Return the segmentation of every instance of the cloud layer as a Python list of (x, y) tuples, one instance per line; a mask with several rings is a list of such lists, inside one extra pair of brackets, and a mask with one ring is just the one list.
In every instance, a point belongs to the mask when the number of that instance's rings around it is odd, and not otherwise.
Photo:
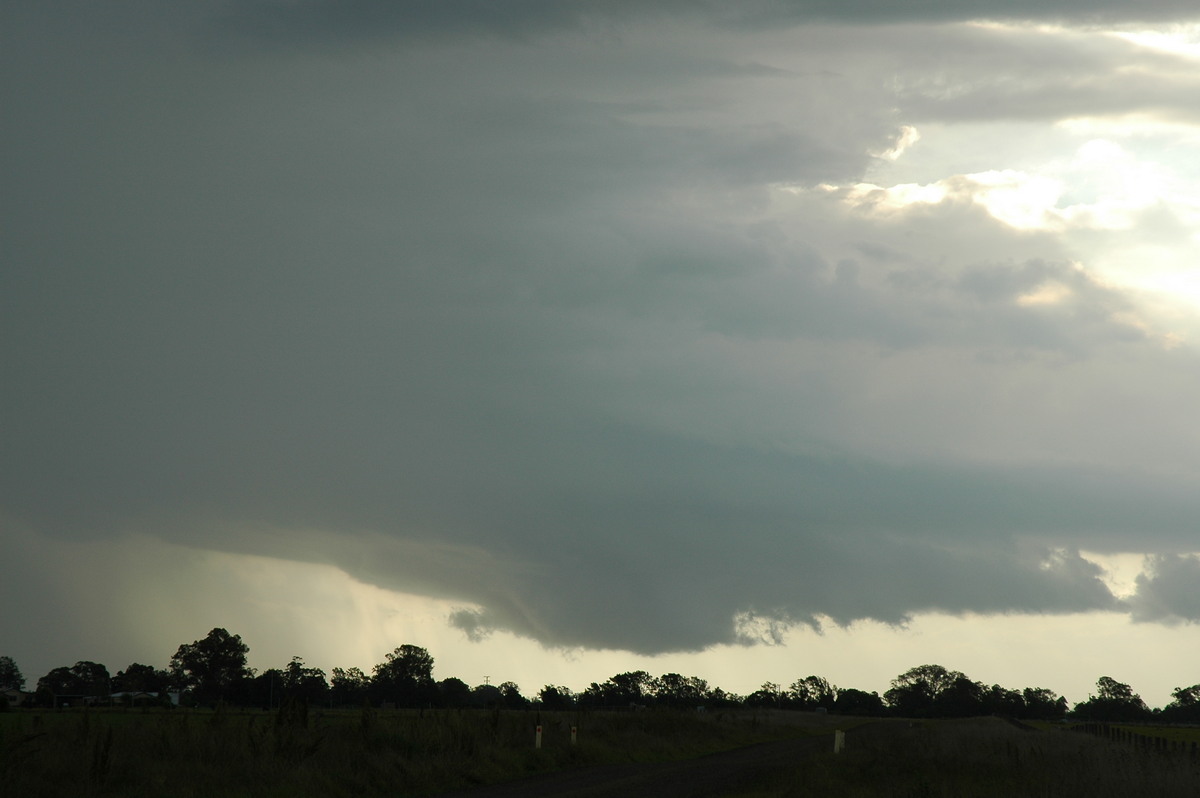
[[(755, 638), (776, 624), (903, 620), (917, 612), (1058, 613), (1123, 608), (1079, 549), (1160, 554), (1130, 606), (1136, 618), (1196, 617), (1178, 583), (1195, 546), (1197, 358), (1144, 294), (1104, 278), (1068, 234), (1137, 235), (1031, 207), (1030, 183), (1006, 163), (978, 166), (993, 147), (985, 138), (935, 164), (911, 131), (994, 124), (995, 150), (1011, 146), (1002, 126), (1145, 115), (1190, 125), (1194, 75), (1181, 58), (1092, 30), (947, 24), (979, 13), (969, 2), (897, 12), (870, 4), (758, 4), (737, 12), (658, 4), (430, 4), (218, 3), (181, 11), (7, 12), (6, 66), (28, 77), (1, 90), (14, 122), (6, 133), (3, 341), (3, 516), (46, 535), (101, 540), (132, 530), (199, 547), (333, 564), (365, 582), (463, 603), (450, 621), (473, 636), (501, 628), (554, 645), (672, 652)], [(1011, 8), (1010, 17), (1160, 19), (1175, 5), (1084, 4)], [(1188, 230), (1183, 206), (1164, 203), (1125, 218)], [(922, 183), (873, 183), (909, 162), (942, 172)]]

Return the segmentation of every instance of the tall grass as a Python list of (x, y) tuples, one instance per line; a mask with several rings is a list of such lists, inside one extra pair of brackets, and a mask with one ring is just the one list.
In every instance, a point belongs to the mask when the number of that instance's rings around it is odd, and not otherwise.
[[(833, 721), (809, 719), (795, 713), (739, 712), (703, 714), (663, 712), (615, 713), (565, 713), (471, 710), (376, 710), (317, 712), (293, 704), (274, 712), (119, 710), (0, 714), (0, 795), (39, 796), (198, 798), (203, 796), (264, 797), (422, 795), (583, 764), (677, 759), (805, 732), (805, 722), (816, 729)], [(534, 728), (539, 721), (543, 727), (543, 748), (534, 749)], [(578, 727), (578, 745), (570, 745), (570, 726)]]
[(1065, 730), (1023, 730), (994, 717), (956, 721), (936, 721), (924, 723), (884, 722), (850, 732), (843, 754), (822, 753), (786, 772), (772, 774), (739, 798), (764, 798), (768, 796), (840, 796), (844, 798), (1127, 798), (1134, 795), (1167, 798), (1200, 796), (1200, 762), (1185, 754), (1170, 755)]

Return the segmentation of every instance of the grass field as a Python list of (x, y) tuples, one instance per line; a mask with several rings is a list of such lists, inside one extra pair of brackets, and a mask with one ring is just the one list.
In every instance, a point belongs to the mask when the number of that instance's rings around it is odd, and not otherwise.
[[(712, 712), (707, 714), (664, 712), (562, 713), (476, 710), (308, 711), (293, 706), (276, 712), (132, 710), (13, 712), (0, 714), (0, 794), (18, 796), (153, 796), (157, 798), (199, 798), (203, 796), (378, 796), (421, 795), (585, 764), (682, 759), (770, 739), (829, 731), (837, 721), (825, 716), (769, 711)], [(543, 748), (533, 747), (536, 723), (543, 726)], [(578, 728), (578, 745), (570, 744), (570, 728)]]
[(1200, 793), (1200, 761), (1186, 754), (1164, 753), (1046, 724), (1042, 729), (1023, 729), (997, 718), (917, 722), (912, 724), (883, 723), (848, 734), (846, 751), (839, 755), (824, 753), (737, 796), (743, 798), (838, 796), (842, 798), (1098, 798), (1126, 798), (1149, 795), (1158, 798), (1193, 798)]
[[(996, 718), (932, 721), (872, 721), (794, 712), (746, 711), (702, 714), (666, 711), (567, 713), (471, 710), (405, 711), (307, 711), (296, 707), (275, 712), (127, 710), (0, 712), (0, 795), (189, 798), (204, 796), (264, 797), (424, 795), (589, 764), (678, 760), (770, 739), (829, 734), (835, 728), (849, 729), (846, 751), (836, 756), (828, 746), (779, 772), (766, 774), (738, 797), (794, 796), (1007, 798), (1018, 796), (1057, 798), (1151, 795), (1163, 798), (1200, 795), (1200, 758), (1076, 731), (1054, 724), (1023, 728)], [(1129, 726), (1130, 730), (1189, 742), (1200, 737), (1198, 728)], [(543, 726), (543, 748), (534, 749), (534, 727)], [(578, 726), (578, 746), (569, 743), (572, 725)]]

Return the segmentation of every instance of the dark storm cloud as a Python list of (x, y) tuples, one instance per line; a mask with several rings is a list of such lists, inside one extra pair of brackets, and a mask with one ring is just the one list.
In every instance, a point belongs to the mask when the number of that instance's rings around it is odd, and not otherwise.
[(229, 27), (260, 37), (289, 43), (402, 36), (410, 39), (480, 33), (520, 38), (556, 30), (598, 26), (616, 30), (625, 25), (675, 19), (748, 30), (817, 23), (867, 24), (932, 23), (985, 19), (1102, 22), (1139, 22), (1186, 17), (1196, 10), (1183, 0), (1162, 0), (1133, 4), (1111, 0), (1083, 0), (1051, 2), (1025, 1), (998, 3), (970, 0), (893, 3), (886, 0), (753, 0), (733, 4), (704, 0), (566, 0), (523, 0), (499, 4), (478, 0), (458, 0), (417, 2), (304, 0), (238, 0), (230, 5), (224, 22)]
[(1136, 578), (1136, 593), (1128, 599), (1134, 620), (1146, 622), (1177, 622), (1181, 620), (1195, 623), (1200, 621), (1200, 599), (1196, 587), (1200, 582), (1200, 557), (1194, 554), (1182, 555), (1154, 555), (1148, 558), (1145, 571)]
[[(1190, 539), (1196, 491), (1156, 479), (1159, 462), (1191, 462), (1193, 448), (1172, 422), (1200, 399), (1192, 350), (1165, 351), (1134, 300), (1073, 266), (1048, 233), (1015, 234), (972, 199), (965, 181), (946, 200), (889, 211), (818, 183), (855, 184), (908, 121), (879, 69), (907, 57), (889, 32), (816, 32), (774, 64), (742, 39), (749, 24), (824, 17), (891, 20), (899, 6), (764, 4), (733, 12), (679, 5), (282, 3), (191, 6), (187, 12), (82, 6), (79, 16), (9, 9), (2, 57), (24, 80), (5, 82), (4, 216), (2, 510), (41, 535), (103, 541), (129, 528), (192, 546), (331, 563), (373, 584), (480, 605), (453, 620), (472, 635), (505, 628), (550, 643), (665, 652), (739, 640), (738, 615), (783, 622), (899, 620), (919, 610), (1063, 612), (1114, 607), (1112, 597), (1077, 549), (1181, 551)], [(285, 55), (211, 46), (217, 10), (241, 27), (288, 41), (410, 31), (422, 47)], [(582, 19), (626, 19), (647, 27), (609, 39), (552, 35)], [(652, 26), (674, 13), (738, 24), (697, 41)], [(544, 33), (535, 48), (503, 37), (466, 41), (425, 33), (482, 30)], [(1143, 420), (1127, 439), (1113, 433), (1131, 415)], [(951, 19), (944, 3), (911, 13)]]
[[(393, 501), (402, 503), (411, 532), (330, 536), (261, 531), (220, 537), (177, 534), (176, 539), (233, 550), (331, 562), (374, 584), (477, 603), (486, 609), (457, 615), (454, 622), (475, 634), (498, 627), (558, 645), (626, 648), (649, 653), (691, 649), (737, 640), (730, 619), (738, 611), (798, 623), (826, 615), (840, 624), (867, 617), (897, 622), (920, 610), (1070, 612), (1114, 607), (1096, 567), (1067, 552), (1051, 552), (1038, 542), (1014, 539), (1012, 529), (1039, 527), (1061, 511), (1065, 523), (1086, 523), (1092, 541), (1105, 530), (1120, 533), (1135, 521), (1124, 508), (1134, 489), (1115, 478), (1074, 490), (1053, 474), (1017, 480), (999, 471), (965, 475), (919, 469), (888, 469), (862, 461), (768, 456), (611, 429), (591, 436), (564, 433), (537, 450), (514, 440), (506, 451), (493, 452), (472, 441), (471, 458), (506, 462), (516, 485), (463, 462), (455, 470), (432, 473), (427, 486), (392, 485)], [(345, 495), (348, 506), (330, 508), (328, 493), (319, 498), (343, 528), (369, 521), (381, 529), (387, 521), (363, 518), (362, 507), (376, 500), (360, 488)], [(298, 526), (318, 517), (296, 496), (271, 515), (276, 522)], [(1063, 502), (1087, 503), (1087, 512), (1062, 511)], [(284, 491), (259, 478), (258, 491)], [(579, 451), (579, 458), (563, 458), (559, 450)]]

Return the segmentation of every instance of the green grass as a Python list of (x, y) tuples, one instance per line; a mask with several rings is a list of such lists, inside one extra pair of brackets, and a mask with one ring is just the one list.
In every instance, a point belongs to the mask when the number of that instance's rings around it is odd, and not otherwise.
[(847, 736), (847, 749), (841, 754), (821, 753), (788, 772), (773, 774), (737, 798), (764, 798), (768, 796), (866, 798), (1120, 798), (1145, 795), (1160, 798), (1192, 798), (1200, 793), (1200, 762), (1182, 754), (1166, 755), (1063, 729), (1022, 730), (994, 717), (964, 720), (929, 721), (911, 725), (893, 721), (891, 727), (866, 728)]
[[(839, 720), (823, 716), (765, 711), (712, 712), (565, 713), (471, 710), (404, 711), (400, 710), (243, 712), (242, 711), (124, 710), (19, 711), (0, 714), (0, 794), (27, 796), (96, 796), (188, 798), (217, 795), (248, 798), (422, 795), (588, 764), (659, 761), (688, 758), (769, 739), (828, 732)], [(539, 719), (543, 727), (543, 748), (534, 749), (534, 728)], [(570, 745), (570, 726), (578, 726), (578, 745)]]
[(1176, 742), (1185, 743), (1200, 742), (1200, 728), (1195, 727), (1139, 725), (1120, 724), (1116, 727), (1134, 734), (1154, 738), (1160, 738)]
[[(762, 711), (714, 712), (565, 713), (473, 710), (220, 712), (137, 710), (16, 711), (0, 714), (0, 795), (138, 798), (198, 798), (215, 795), (252, 798), (426, 795), (582, 765), (686, 759), (766, 740), (830, 733), (833, 728), (849, 729), (846, 751), (835, 756), (830, 745), (781, 772), (762, 774), (739, 798), (842, 795), (846, 798), (1011, 798), (1104, 798), (1147, 794), (1165, 798), (1200, 795), (1200, 761), (1181, 753), (1162, 753), (1048, 724), (1026, 731), (994, 718), (947, 721), (874, 721), (799, 713)], [(1130, 726), (1135, 732), (1168, 735), (1183, 742), (1198, 738), (1200, 729)], [(534, 749), (534, 725), (543, 725), (543, 748)], [(579, 727), (579, 745), (570, 745), (570, 726)]]

